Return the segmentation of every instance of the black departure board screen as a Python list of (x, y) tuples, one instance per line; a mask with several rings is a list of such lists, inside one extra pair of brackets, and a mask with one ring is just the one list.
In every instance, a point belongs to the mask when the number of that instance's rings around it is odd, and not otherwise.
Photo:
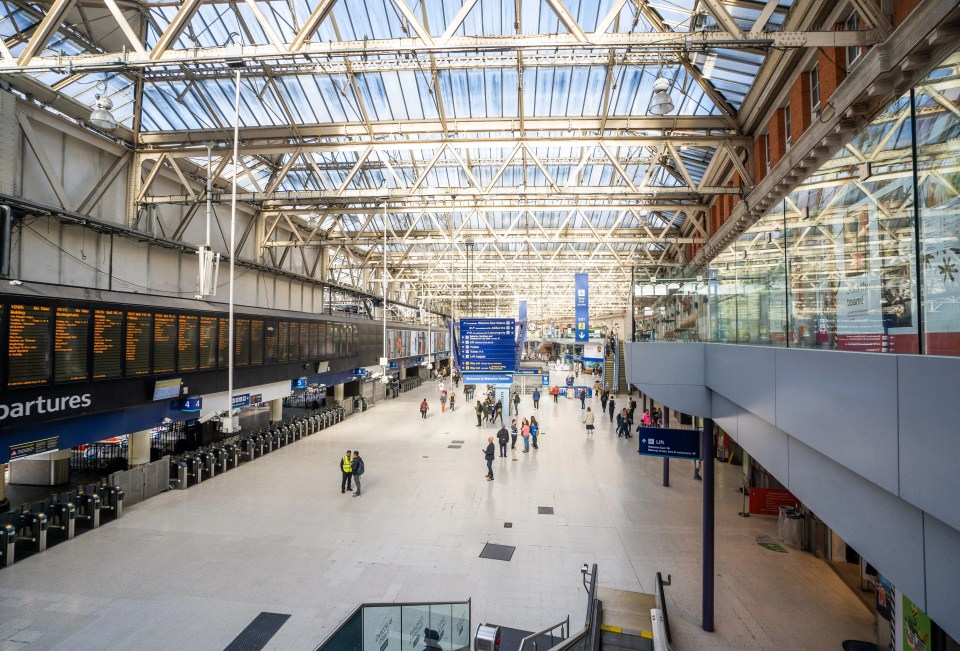
[(152, 336), (152, 314), (143, 312), (132, 312), (127, 312), (125, 359), (126, 363), (126, 376), (149, 375), (151, 371), (150, 358), (150, 344)]
[(228, 358), (229, 354), (229, 322), (228, 318), (219, 318), (219, 325), (218, 360), (219, 367), (227, 369), (229, 362)]
[(122, 344), (123, 312), (118, 310), (99, 310), (94, 310), (93, 323), (93, 379), (115, 379), (122, 377)]
[(289, 325), (289, 360), (292, 361), (299, 359), (299, 328), (297, 322), (291, 322)]
[(199, 334), (198, 317), (187, 315), (181, 315), (179, 318), (178, 331), (178, 371), (195, 371), (198, 367), (198, 338)]
[(322, 322), (317, 324), (318, 326), (318, 340), (317, 357), (321, 359), (325, 358), (327, 355), (326, 340), (327, 324)]
[(237, 319), (235, 322), (235, 331), (234, 335), (235, 339), (234, 364), (237, 366), (245, 366), (249, 365), (250, 353), (250, 321), (246, 319)]
[(309, 327), (310, 353), (311, 359), (316, 359), (320, 357), (318, 342), (318, 322), (312, 321)]
[(11, 304), (9, 310), (8, 365), (8, 387), (30, 386), (44, 384), (49, 381), (51, 356), (51, 308), (43, 306)]
[(175, 372), (175, 357), (177, 345), (177, 315), (166, 313), (155, 313), (154, 318), (154, 337), (153, 371), (157, 374), (171, 373)]
[(251, 365), (258, 366), (263, 364), (264, 352), (263, 336), (264, 332), (264, 322), (261, 320), (251, 320)]
[(300, 334), (300, 359), (305, 359), (309, 358), (310, 341), (309, 334), (309, 325), (306, 321), (299, 324)]
[(200, 336), (199, 347), (200, 361), (199, 365), (201, 370), (215, 369), (217, 361), (217, 325), (218, 321), (216, 317), (200, 317)]
[(288, 361), (288, 356), (289, 322), (285, 321), (279, 321), (278, 340), (278, 361), (283, 362)]
[(277, 361), (277, 356), (278, 326), (276, 321), (269, 321), (265, 323), (264, 344), (265, 363), (273, 363)]
[(89, 379), (88, 362), (87, 356), (88, 352), (90, 317), (90, 310), (77, 308), (57, 307), (54, 334), (54, 362), (55, 374), (55, 382), (83, 381)]
[(334, 348), (334, 333), (336, 324), (332, 323), (326, 323), (326, 341), (325, 348), (327, 357), (336, 357), (336, 352)]

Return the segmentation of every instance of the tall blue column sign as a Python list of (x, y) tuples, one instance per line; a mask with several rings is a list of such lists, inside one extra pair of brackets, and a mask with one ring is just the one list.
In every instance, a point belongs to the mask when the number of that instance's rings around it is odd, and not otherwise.
[(575, 276), (575, 341), (580, 342), (587, 342), (589, 338), (589, 327), (588, 274), (578, 272)]

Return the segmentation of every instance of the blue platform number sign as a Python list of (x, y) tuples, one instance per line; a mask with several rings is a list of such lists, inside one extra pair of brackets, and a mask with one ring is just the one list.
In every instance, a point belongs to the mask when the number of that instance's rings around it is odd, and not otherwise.
[(202, 397), (184, 398), (180, 403), (180, 411), (185, 412), (197, 412), (202, 410)]
[(303, 389), (307, 388), (307, 377), (301, 377), (297, 378), (291, 380), (291, 389)]
[(542, 386), (547, 387), (548, 387), (550, 383), (550, 379), (549, 375), (544, 374), (541, 379), (542, 381)]
[(647, 427), (640, 427), (639, 432), (639, 455), (653, 456), (696, 460), (700, 458), (700, 431), (693, 429), (678, 429)]
[(575, 276), (575, 341), (580, 342), (587, 342), (589, 339), (589, 305), (588, 274), (578, 272)]

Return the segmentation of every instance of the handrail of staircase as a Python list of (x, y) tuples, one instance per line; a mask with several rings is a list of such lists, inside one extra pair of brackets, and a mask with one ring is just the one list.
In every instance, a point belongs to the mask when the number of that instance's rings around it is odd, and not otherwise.
[(656, 572), (656, 591), (655, 595), (657, 607), (661, 612), (663, 619), (667, 645), (672, 649), (672, 640), (670, 630), (669, 620), (665, 596), (663, 587), (671, 585), (671, 577), (669, 574), (665, 582), (660, 572)]
[(553, 648), (556, 645), (552, 643), (554, 638), (553, 631), (560, 627), (559, 642), (564, 640), (570, 635), (569, 620), (569, 614), (565, 619), (552, 626), (527, 636), (521, 640), (519, 651), (528, 651), (527, 644), (534, 651), (538, 651), (537, 639), (550, 633), (551, 644), (547, 649)]
[[(600, 639), (599, 629), (601, 617), (602, 604), (596, 596), (597, 584), (597, 566), (594, 562), (589, 574), (585, 574), (584, 580), (588, 598), (584, 627), (571, 635), (565, 640), (553, 647), (548, 651), (599, 651)], [(586, 583), (586, 576), (590, 577), (589, 584)]]

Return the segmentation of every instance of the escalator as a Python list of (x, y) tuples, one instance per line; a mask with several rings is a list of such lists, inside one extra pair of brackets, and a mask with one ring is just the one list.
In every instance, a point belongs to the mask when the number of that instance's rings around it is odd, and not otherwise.
[(629, 391), (629, 384), (627, 381), (626, 376), (625, 355), (623, 355), (623, 342), (618, 340), (616, 348), (617, 368), (618, 368), (617, 377), (617, 390), (620, 395), (626, 395)]

